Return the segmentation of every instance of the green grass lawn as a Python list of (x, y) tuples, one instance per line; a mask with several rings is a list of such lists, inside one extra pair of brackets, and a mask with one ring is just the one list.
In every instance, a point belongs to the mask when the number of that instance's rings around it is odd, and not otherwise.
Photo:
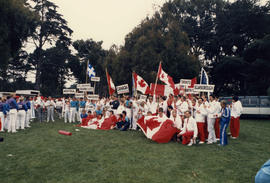
[[(142, 132), (134, 131), (122, 132), (115, 130), (107, 131), (95, 130), (91, 130), (79, 128), (79, 132), (74, 131), (78, 128), (71, 124), (64, 124), (61, 120), (54, 123), (32, 123), (30, 129), (14, 134), (0, 133), (0, 136), (5, 137), (4, 142), (0, 142), (0, 183), (44, 183), (42, 182), (54, 183), (58, 182), (65, 183), (103, 182), (114, 183), (120, 182), (125, 183), (131, 183), (135, 182), (142, 183), (160, 182), (161, 183), (187, 183), (191, 182), (214, 183), (226, 182), (227, 183), (242, 183), (254, 182), (254, 176), (263, 163), (270, 158), (270, 120), (241, 120), (241, 127), (240, 138), (236, 140), (229, 139), (229, 145), (226, 147), (220, 147), (216, 145), (199, 145), (188, 147), (172, 142), (167, 144), (158, 144), (147, 139)], [(66, 136), (58, 134), (58, 130), (65, 130), (73, 132), (73, 136)]]

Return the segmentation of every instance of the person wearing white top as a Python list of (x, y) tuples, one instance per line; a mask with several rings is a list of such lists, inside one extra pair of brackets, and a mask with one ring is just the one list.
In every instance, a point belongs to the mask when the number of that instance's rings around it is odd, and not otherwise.
[(207, 116), (207, 112), (203, 104), (203, 102), (201, 98), (197, 100), (199, 101), (198, 102), (195, 108), (195, 119), (197, 123), (198, 131), (198, 135), (200, 139), (200, 140), (199, 144), (203, 144), (205, 141), (206, 136), (205, 131), (205, 117)]
[(168, 106), (167, 101), (165, 96), (161, 97), (160, 98), (159, 108), (162, 108), (164, 113), (164, 114), (168, 114), (167, 113)]
[(205, 105), (204, 105), (207, 112), (208, 113), (207, 118), (207, 122), (208, 134), (209, 132), (208, 136), (208, 140), (207, 144), (217, 143), (215, 142), (217, 141), (216, 138), (214, 126), (217, 115), (215, 114), (217, 114), (216, 110), (217, 112), (216, 101), (215, 103), (214, 98), (212, 94), (209, 99), (210, 99), (210, 101), (208, 107)]
[(231, 135), (232, 139), (235, 139), (239, 137), (240, 125), (240, 117), (243, 111), (243, 108), (241, 102), (239, 100), (238, 96), (234, 96), (232, 100), (231, 109), (231, 118), (230, 127)]
[(182, 116), (186, 113), (185, 112), (189, 110), (189, 106), (186, 100), (186, 97), (182, 96), (180, 102), (177, 103), (178, 109), (178, 114)]
[(53, 123), (54, 121), (54, 114), (55, 102), (51, 99), (53, 98), (49, 97), (45, 104), (45, 106), (47, 109), (47, 122), (51, 121), (49, 120), (51, 119)]
[(149, 97), (149, 101), (147, 103), (147, 112), (151, 112), (152, 114), (156, 114), (157, 113), (157, 109), (158, 105), (154, 100), (153, 102), (153, 97), (151, 97), (153, 96)]
[(175, 108), (174, 110), (172, 110), (170, 118), (174, 123), (174, 127), (178, 129), (179, 131), (180, 133), (182, 129), (182, 120), (180, 116), (176, 114), (178, 113), (177, 112)]
[(216, 118), (214, 126), (216, 138), (219, 142), (220, 139), (220, 119), (219, 115), (221, 111), (222, 107), (221, 106), (221, 102), (220, 104), (219, 99), (216, 95), (215, 97), (216, 109), (216, 113), (215, 113), (217, 117)]
[(66, 124), (69, 120), (69, 123), (71, 123), (70, 112), (71, 112), (70, 103), (69, 99), (67, 99), (64, 104), (63, 110), (64, 112), (64, 121)]
[(185, 145), (192, 146), (193, 142), (194, 141), (196, 140), (198, 133), (197, 124), (195, 119), (191, 116), (191, 112), (190, 111), (186, 111), (185, 113), (184, 126), (182, 130), (177, 137), (182, 136), (182, 144)]
[(139, 115), (138, 117), (139, 107), (136, 101), (135, 100), (133, 101), (132, 102), (131, 108), (132, 106), (131, 110), (132, 108), (132, 129), (135, 130), (137, 129), (137, 123), (138, 119)]

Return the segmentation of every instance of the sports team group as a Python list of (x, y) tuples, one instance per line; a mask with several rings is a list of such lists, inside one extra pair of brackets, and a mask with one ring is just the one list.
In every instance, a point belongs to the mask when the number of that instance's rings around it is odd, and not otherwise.
[(90, 126), (94, 120), (87, 121), (83, 120), (91, 117), (91, 119), (112, 118), (116, 121), (110, 127), (110, 129), (118, 129), (122, 131), (133, 130), (141, 130), (137, 124), (138, 120), (145, 116), (156, 116), (163, 119), (169, 119), (173, 122), (173, 126), (177, 128), (177, 132), (172, 139), (185, 145), (191, 146), (196, 143), (201, 144), (212, 144), (217, 143), (222, 146), (227, 145), (227, 127), (229, 126), (231, 140), (239, 138), (240, 124), (239, 118), (243, 110), (242, 105), (237, 96), (233, 96), (231, 104), (227, 104), (226, 101), (219, 101), (218, 96), (210, 95), (209, 97), (196, 95), (182, 96), (159, 96), (157, 97), (149, 96), (145, 99), (138, 99), (135, 97), (124, 96), (118, 97), (114, 95), (108, 98), (103, 97), (96, 100), (92, 100), (85, 98), (54, 98), (50, 97), (46, 98), (41, 96), (33, 97), (26, 97), (14, 95), (0, 98), (0, 117), (1, 121), (0, 131), (15, 133), (26, 128), (30, 128), (30, 122), (34, 121), (45, 122), (54, 122), (55, 117), (62, 119), (63, 117), (65, 123), (80, 123), (84, 126)]

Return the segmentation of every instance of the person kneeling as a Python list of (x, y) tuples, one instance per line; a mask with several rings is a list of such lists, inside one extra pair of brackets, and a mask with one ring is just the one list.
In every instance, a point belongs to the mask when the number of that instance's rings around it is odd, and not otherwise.
[(186, 111), (185, 113), (184, 126), (182, 130), (178, 135), (178, 137), (182, 136), (182, 144), (185, 145), (192, 146), (193, 142), (195, 142), (195, 141), (197, 137), (198, 132), (196, 120), (191, 116), (191, 112), (190, 111)]
[(123, 111), (122, 114), (121, 119), (122, 120), (116, 123), (117, 127), (120, 131), (127, 131), (128, 128), (129, 130), (130, 122), (129, 118), (126, 116), (126, 111)]

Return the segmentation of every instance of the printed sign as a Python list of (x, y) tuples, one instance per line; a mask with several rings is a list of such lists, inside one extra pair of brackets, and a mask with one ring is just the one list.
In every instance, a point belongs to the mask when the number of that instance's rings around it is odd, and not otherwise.
[(100, 82), (100, 77), (91, 77), (91, 81), (94, 82)]
[(86, 97), (90, 100), (99, 100), (99, 95), (89, 95)]
[(214, 90), (215, 85), (209, 85), (199, 84), (195, 84), (194, 87), (194, 92), (213, 92)]
[(87, 88), (88, 86), (88, 88), (92, 86), (89, 84), (77, 84), (77, 88)]
[(84, 98), (84, 93), (75, 93), (75, 97), (78, 98)]
[(146, 95), (140, 95), (140, 100), (142, 101), (146, 101), (147, 97)]
[(180, 81), (180, 85), (190, 86), (191, 84), (191, 80), (185, 79), (181, 79)]
[(79, 91), (84, 92), (93, 92), (94, 90), (94, 88), (92, 87), (83, 87), (79, 88)]
[(125, 85), (121, 85), (116, 87), (117, 89), (117, 93), (120, 94), (129, 93), (129, 88), (128, 84), (123, 84)]
[(75, 94), (76, 93), (76, 89), (63, 89), (63, 94)]

